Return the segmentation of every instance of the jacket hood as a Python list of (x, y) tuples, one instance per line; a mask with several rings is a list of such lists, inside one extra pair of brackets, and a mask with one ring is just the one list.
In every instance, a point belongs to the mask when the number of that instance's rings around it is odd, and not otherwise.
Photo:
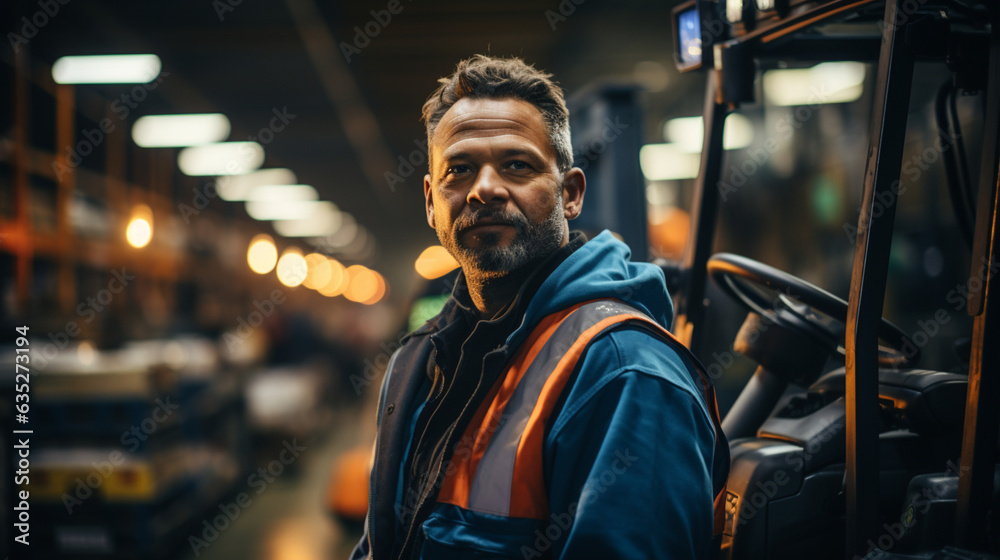
[(511, 344), (524, 335), (547, 315), (581, 302), (602, 298), (612, 298), (617, 299), (644, 312), (665, 328), (670, 328), (673, 318), (673, 305), (666, 288), (664, 273), (659, 267), (651, 264), (630, 262), (630, 248), (606, 230), (575, 251), (552, 272), (539, 288), (528, 307), (522, 325), (506, 339)]

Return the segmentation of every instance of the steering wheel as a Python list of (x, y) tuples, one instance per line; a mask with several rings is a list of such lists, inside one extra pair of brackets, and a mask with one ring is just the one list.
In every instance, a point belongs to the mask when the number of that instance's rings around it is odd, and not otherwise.
[[(707, 272), (725, 292), (755, 313), (816, 338), (833, 353), (846, 354), (845, 339), (848, 302), (804, 280), (749, 258), (727, 253), (718, 253), (710, 258), (707, 264)], [(877, 361), (881, 367), (911, 367), (919, 361), (919, 347), (900, 329), (883, 317), (878, 327), (879, 344)]]

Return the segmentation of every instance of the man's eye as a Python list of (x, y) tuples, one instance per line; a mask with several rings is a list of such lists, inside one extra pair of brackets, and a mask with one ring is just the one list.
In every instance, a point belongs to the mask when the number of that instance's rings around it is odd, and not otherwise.
[(529, 169), (529, 166), (526, 162), (518, 160), (509, 162), (507, 166), (514, 170), (525, 170)]
[(448, 167), (446, 171), (446, 175), (460, 174), (468, 172), (471, 169), (469, 165), (461, 164), (463, 165), (457, 165)]

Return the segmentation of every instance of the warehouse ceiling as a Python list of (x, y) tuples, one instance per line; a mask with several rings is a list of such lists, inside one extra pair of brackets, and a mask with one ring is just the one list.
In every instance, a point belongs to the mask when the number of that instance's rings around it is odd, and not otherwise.
[[(323, 199), (331, 200), (374, 234), (379, 248), (374, 264), (403, 285), (411, 280), (413, 258), (436, 239), (423, 218), (422, 164), (412, 171), (400, 163), (423, 142), (420, 107), (439, 77), (449, 73), (459, 59), (478, 53), (519, 56), (551, 72), (570, 94), (588, 83), (601, 80), (638, 80), (649, 85), (647, 137), (660, 142), (658, 127), (664, 118), (699, 113), (703, 77), (677, 74), (671, 60), (669, 2), (570, 0), (493, 2), (381, 0), (348, 3), (313, 0), (192, 0), (125, 2), (73, 0), (43, 0), (39, 2), (4, 2), (0, 9), (7, 32), (23, 33), (24, 17), (59, 7), (26, 43), (32, 59), (45, 65), (64, 55), (152, 53), (161, 57), (164, 77), (155, 91), (135, 108), (135, 115), (169, 113), (222, 112), (232, 121), (231, 141), (257, 137), (265, 146), (267, 167), (289, 167), (301, 182), (315, 186)], [(130, 88), (122, 86), (92, 86), (111, 100)], [(264, 134), (276, 114), (284, 114), (288, 123), (282, 130)], [(386, 171), (400, 176), (386, 180)]]

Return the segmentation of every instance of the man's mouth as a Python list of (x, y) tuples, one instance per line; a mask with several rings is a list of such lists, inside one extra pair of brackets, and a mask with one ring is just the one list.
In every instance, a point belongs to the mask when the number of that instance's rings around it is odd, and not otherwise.
[(516, 224), (506, 220), (490, 217), (485, 217), (474, 221), (474, 222), (460, 229), (460, 234), (473, 233), (484, 233), (492, 231), (497, 232), (507, 228), (515, 228)]
[(476, 229), (489, 228), (493, 229), (497, 228), (508, 227), (514, 227), (514, 225), (510, 223), (501, 221), (487, 220), (480, 220), (466, 228), (465, 227), (465, 231), (468, 231)]

